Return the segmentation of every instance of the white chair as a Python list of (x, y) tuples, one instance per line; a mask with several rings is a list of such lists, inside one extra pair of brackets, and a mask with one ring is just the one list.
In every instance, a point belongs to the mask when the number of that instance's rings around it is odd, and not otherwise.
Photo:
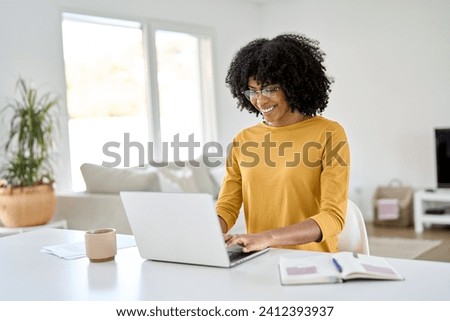
[(363, 217), (361, 212), (357, 205), (350, 200), (348, 200), (347, 212), (345, 225), (342, 231), (338, 237), (338, 251), (348, 251), (363, 254), (369, 255), (369, 249), (368, 238), (366, 229)]

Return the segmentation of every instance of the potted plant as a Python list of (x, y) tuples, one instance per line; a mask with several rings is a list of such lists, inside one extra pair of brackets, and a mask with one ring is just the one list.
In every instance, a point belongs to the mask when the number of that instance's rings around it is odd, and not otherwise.
[(56, 198), (53, 186), (53, 172), (50, 162), (50, 153), (53, 147), (53, 133), (57, 124), (55, 114), (59, 100), (49, 93), (40, 95), (37, 90), (27, 83), (24, 79), (20, 78), (17, 83), (18, 98), (7, 104), (2, 110), (2, 117), (11, 117), (9, 123), (10, 127), (4, 148), (6, 161), (0, 172), (0, 219), (5, 227), (21, 227), (45, 224), (52, 218), (56, 207)]

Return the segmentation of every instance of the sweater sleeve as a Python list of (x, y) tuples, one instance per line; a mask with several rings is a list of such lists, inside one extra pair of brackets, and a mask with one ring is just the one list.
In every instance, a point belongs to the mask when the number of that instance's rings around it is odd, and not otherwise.
[(233, 151), (237, 144), (234, 140), (233, 147), (230, 151), (227, 159), (225, 176), (222, 184), (216, 205), (217, 214), (227, 223), (228, 231), (232, 228), (238, 217), (242, 203), (242, 180), (238, 162), (236, 159), (236, 155)]
[(322, 241), (339, 234), (342, 230), (345, 222), (347, 205), (350, 164), (350, 153), (347, 138), (344, 129), (335, 122), (333, 126), (329, 127), (324, 133), (325, 146), (322, 156), (322, 166), (321, 181), (320, 212), (312, 217), (317, 223), (321, 229), (322, 233)]

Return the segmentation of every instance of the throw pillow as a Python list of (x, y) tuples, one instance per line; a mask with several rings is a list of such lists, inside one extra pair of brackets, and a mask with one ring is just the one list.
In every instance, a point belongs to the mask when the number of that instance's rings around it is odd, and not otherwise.
[(184, 161), (182, 166), (173, 162), (165, 166), (158, 169), (158, 171), (168, 179), (181, 188), (183, 192), (196, 193), (208, 193), (212, 195), (216, 198), (218, 194), (220, 187), (212, 178), (207, 167), (199, 160), (199, 166), (195, 166), (186, 161)]
[(220, 188), (223, 182), (224, 177), (226, 172), (226, 164), (224, 163), (223, 162), (220, 166), (211, 168), (210, 169), (209, 171), (212, 178), (216, 185)]
[(101, 193), (116, 194), (122, 191), (161, 191), (159, 180), (156, 171), (149, 167), (145, 168), (136, 167), (130, 168), (109, 168), (94, 164), (85, 163), (81, 165), (81, 170), (86, 186), (86, 191), (93, 193)]

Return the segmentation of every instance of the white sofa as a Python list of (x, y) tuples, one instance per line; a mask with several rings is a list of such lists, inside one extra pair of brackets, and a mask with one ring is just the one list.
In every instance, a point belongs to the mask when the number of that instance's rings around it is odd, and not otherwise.
[[(116, 168), (108, 168), (92, 164), (82, 164), (81, 169), (86, 185), (86, 192), (57, 193), (57, 207), (54, 219), (67, 219), (69, 229), (84, 230), (106, 227), (116, 228), (117, 232), (123, 234), (132, 234), (129, 224), (120, 199), (119, 192), (123, 190), (173, 192), (195, 192), (210, 193), (215, 198), (218, 194), (225, 170), (224, 162), (221, 167), (209, 168), (203, 165), (199, 167), (192, 166), (187, 162), (183, 168), (172, 163), (165, 167), (155, 168), (151, 166), (120, 169)], [(231, 233), (245, 233), (245, 225), (242, 214), (232, 229)]]
[(57, 195), (57, 207), (54, 219), (65, 219), (68, 223), (68, 228), (79, 230), (87, 230), (106, 227), (112, 227), (116, 229), (118, 233), (125, 234), (132, 234), (131, 230), (122, 205), (120, 198), (118, 194), (109, 194), (97, 193), (82, 192), (78, 193), (66, 193)]

